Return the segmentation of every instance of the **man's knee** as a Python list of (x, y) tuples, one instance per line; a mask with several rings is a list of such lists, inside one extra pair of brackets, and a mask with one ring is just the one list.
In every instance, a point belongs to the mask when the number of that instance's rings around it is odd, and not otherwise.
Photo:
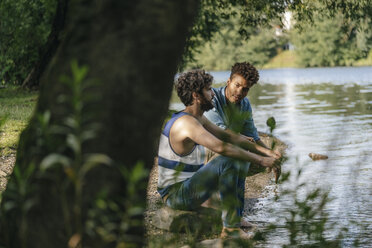
[(225, 170), (234, 170), (239, 171), (240, 169), (240, 164), (238, 160), (229, 157), (221, 156), (220, 156), (216, 159), (219, 159), (222, 167)]
[(224, 162), (223, 163), (224, 170), (231, 170), (236, 171), (236, 173), (245, 177), (247, 176), (249, 170), (250, 164), (250, 162), (238, 160), (231, 158), (227, 157), (223, 157)]

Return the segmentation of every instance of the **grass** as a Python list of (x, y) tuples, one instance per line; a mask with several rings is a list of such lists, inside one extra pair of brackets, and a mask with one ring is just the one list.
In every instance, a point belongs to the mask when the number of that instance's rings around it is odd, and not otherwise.
[(30, 118), (36, 104), (37, 98), (37, 92), (30, 92), (23, 90), (18, 87), (14, 86), (8, 86), (5, 88), (0, 88), (0, 119), (5, 120), (3, 124), (0, 128), (0, 156), (6, 156), (15, 153), (17, 148), (20, 133), (26, 126)]
[(357, 61), (356, 61), (354, 65), (357, 66), (371, 66), (372, 64), (372, 49), (371, 49), (367, 57), (368, 58), (361, 59)]
[(294, 68), (299, 67), (296, 62), (296, 56), (295, 51), (291, 50), (286, 50), (279, 53), (274, 57), (266, 64), (265, 64), (263, 68), (265, 69), (276, 68)]
[[(302, 67), (297, 63), (296, 58), (296, 52), (293, 50), (286, 50), (281, 52), (280, 52), (274, 57), (266, 64), (263, 67), (263, 69), (284, 68), (297, 68)], [(372, 64), (372, 49), (369, 54), (366, 58), (353, 62), (353, 66), (371, 66)]]

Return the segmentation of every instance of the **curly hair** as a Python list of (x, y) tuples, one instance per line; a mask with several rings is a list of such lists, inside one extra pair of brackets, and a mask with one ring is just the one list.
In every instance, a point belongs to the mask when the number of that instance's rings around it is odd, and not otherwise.
[(259, 74), (257, 70), (254, 66), (247, 62), (243, 62), (239, 63), (235, 63), (232, 67), (231, 70), (230, 79), (231, 81), (235, 74), (242, 76), (247, 82), (250, 86), (252, 86), (258, 82), (259, 78)]
[(200, 70), (199, 69), (195, 70), (192, 70), (188, 72), (184, 73), (183, 73), (179, 76), (175, 85), (175, 88), (179, 97), (184, 105), (187, 106), (191, 105), (193, 102), (192, 93), (195, 92), (201, 94), (202, 94), (202, 90), (206, 87), (210, 86), (212, 84), (213, 78), (208, 72), (207, 74), (204, 70)]

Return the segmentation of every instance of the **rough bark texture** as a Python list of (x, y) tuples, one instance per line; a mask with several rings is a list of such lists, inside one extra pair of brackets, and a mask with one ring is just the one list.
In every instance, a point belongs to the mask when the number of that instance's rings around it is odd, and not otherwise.
[[(41, 80), (39, 101), (34, 116), (25, 131), (21, 135), (14, 172), (3, 195), (1, 207), (0, 243), (7, 247), (67, 247), (76, 247), (79, 242), (85, 247), (116, 247), (119, 241), (126, 246), (131, 247), (143, 246), (143, 212), (146, 202), (146, 192), (147, 178), (140, 178), (135, 187), (135, 194), (130, 194), (130, 181), (135, 179), (123, 176), (124, 172), (128, 174), (135, 164), (141, 161), (149, 172), (152, 165), (163, 120), (166, 116), (173, 83), (173, 79), (198, 8), (198, 0), (159, 0), (121, 1), (111, 0), (99, 1), (82, 0), (70, 1), (62, 41), (55, 56), (44, 73)], [(83, 153), (105, 153), (115, 162), (111, 167), (99, 167), (90, 171), (84, 179), (82, 208), (81, 212), (83, 229), (100, 190), (105, 189), (105, 200), (116, 202), (119, 207), (114, 217), (128, 216), (127, 222), (114, 239), (105, 239), (79, 230), (79, 225), (75, 225), (76, 218), (76, 189), (68, 178), (69, 172), (60, 166), (42, 173), (39, 162), (49, 153), (60, 153), (70, 155), (71, 151), (64, 149), (65, 136), (51, 131), (47, 128), (62, 123), (71, 112), (65, 105), (59, 102), (62, 94), (68, 95), (69, 89), (58, 80), (61, 75), (71, 75), (70, 64), (75, 59), (79, 64), (89, 66), (87, 80), (96, 82), (87, 94), (100, 96), (100, 101), (90, 105), (82, 112), (89, 117), (89, 123), (98, 123), (102, 127), (94, 140), (84, 147)], [(51, 113), (50, 121), (41, 117), (47, 110)]]
[(51, 31), (48, 37), (47, 43), (40, 49), (39, 56), (39, 60), (23, 82), (22, 85), (23, 88), (34, 89), (39, 87), (39, 81), (43, 72), (44, 72), (49, 63), (56, 51), (61, 41), (60, 33), (64, 26), (65, 22), (66, 14), (67, 12), (68, 0), (58, 0), (57, 5), (56, 12), (52, 26)]

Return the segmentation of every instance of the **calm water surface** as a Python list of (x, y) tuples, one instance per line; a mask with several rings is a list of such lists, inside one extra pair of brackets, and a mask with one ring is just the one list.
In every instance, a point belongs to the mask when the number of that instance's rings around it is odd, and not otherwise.
[[(270, 223), (282, 223), (286, 213), (293, 208), (293, 198), (284, 196), (276, 203), (273, 199), (275, 194), (280, 194), (285, 189), (296, 189), (297, 185), (303, 182), (308, 183), (305, 187), (296, 190), (299, 198), (303, 197), (309, 192), (319, 187), (329, 192), (330, 196), (333, 200), (327, 205), (326, 211), (329, 215), (329, 223), (336, 225), (327, 232), (327, 237), (334, 237), (342, 225), (350, 228), (343, 240), (343, 247), (354, 247), (353, 242), (357, 239), (361, 242), (360, 247), (372, 247), (372, 71), (372, 67), (354, 67), (343, 68), (332, 68), (286, 69), (261, 70), (259, 84), (254, 86), (249, 92), (248, 97), (252, 103), (254, 120), (259, 131), (269, 132), (265, 124), (268, 117), (274, 116), (277, 122), (277, 128), (273, 133), (289, 145), (288, 154), (290, 158), (283, 166), (283, 171), (292, 173), (291, 179), (281, 186), (271, 185), (268, 190), (268, 196), (258, 200), (254, 213), (247, 216), (252, 222), (256, 222), (260, 226), (264, 226)], [(288, 242), (285, 230), (279, 230), (271, 236), (266, 247), (279, 247)], [(309, 152), (328, 154), (329, 160), (313, 161), (307, 156)], [(212, 72), (216, 83), (223, 82), (228, 78), (230, 72)], [(173, 102), (169, 108), (182, 109), (182, 104)], [(303, 172), (299, 178), (295, 176), (300, 168)]]

